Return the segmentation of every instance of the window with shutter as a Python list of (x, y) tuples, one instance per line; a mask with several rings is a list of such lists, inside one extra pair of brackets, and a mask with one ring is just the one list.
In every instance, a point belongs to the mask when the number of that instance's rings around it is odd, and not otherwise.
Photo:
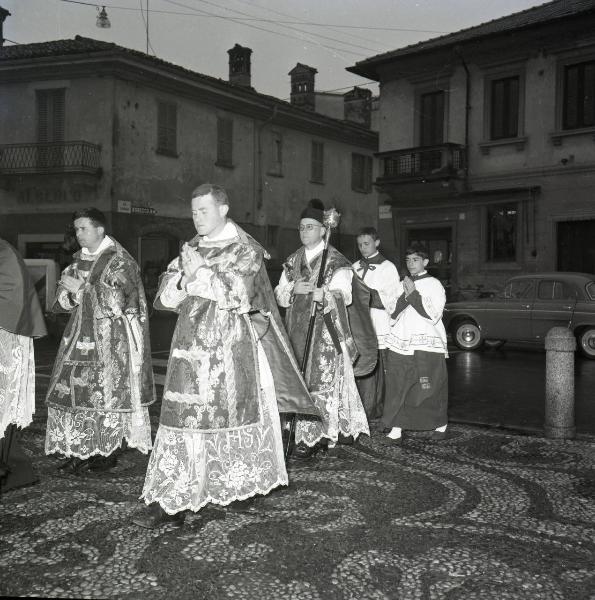
[(352, 184), (351, 186), (354, 191), (369, 193), (372, 189), (372, 158), (369, 156), (353, 153), (352, 156)]
[(283, 172), (283, 139), (281, 133), (273, 131), (271, 134), (271, 160), (268, 172), (269, 174), (277, 176), (282, 176)]
[(324, 143), (320, 142), (312, 141), (311, 148), (311, 182), (324, 183)]
[(177, 156), (177, 107), (174, 103), (158, 101), (157, 130), (157, 152), (171, 156)]
[(519, 137), (519, 77), (517, 76), (491, 80), (490, 123), (490, 139), (494, 140)]
[(574, 129), (595, 126), (595, 60), (581, 63), (566, 66), (564, 72), (563, 111), (563, 129)]
[(420, 146), (432, 146), (442, 144), (444, 139), (444, 91), (439, 91), (422, 94), (420, 98)]
[(216, 164), (220, 166), (229, 167), (233, 167), (233, 120), (228, 118), (217, 118), (217, 159)]
[(38, 148), (38, 166), (43, 167), (61, 167), (64, 163), (64, 147), (62, 143), (65, 137), (65, 89), (61, 88), (36, 90), (37, 116), (37, 138), (39, 143), (43, 145)]

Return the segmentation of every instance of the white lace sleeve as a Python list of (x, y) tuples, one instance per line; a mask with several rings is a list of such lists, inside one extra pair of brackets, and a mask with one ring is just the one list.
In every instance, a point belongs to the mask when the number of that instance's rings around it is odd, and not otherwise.
[(166, 286), (161, 293), (160, 300), (164, 307), (171, 308), (177, 307), (188, 295), (184, 289), (179, 289), (178, 284), (180, 280), (180, 277), (172, 277), (168, 282)]
[(392, 315), (399, 297), (403, 291), (403, 289), (396, 266), (391, 261), (386, 261), (381, 265), (384, 267), (382, 273), (383, 283), (377, 290), (384, 307), (388, 315)]
[(343, 296), (346, 306), (350, 305), (352, 301), (352, 278), (354, 273), (352, 269), (344, 268), (346, 269), (340, 269), (334, 273), (328, 286), (328, 291), (340, 291)]
[(289, 282), (286, 275), (284, 270), (281, 275), (279, 283), (276, 287), (274, 291), (275, 297), (279, 306), (286, 308), (290, 306), (292, 294), (295, 282)]
[(420, 291), (422, 302), (424, 308), (434, 324), (441, 320), (446, 300), (445, 291), (443, 285), (437, 280), (433, 280), (426, 290)]

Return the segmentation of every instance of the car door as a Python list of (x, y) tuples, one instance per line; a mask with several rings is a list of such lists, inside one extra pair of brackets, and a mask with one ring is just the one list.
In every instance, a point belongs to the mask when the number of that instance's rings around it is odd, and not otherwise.
[(535, 281), (531, 278), (511, 279), (506, 285), (503, 294), (498, 302), (497, 319), (498, 323), (493, 323), (491, 327), (487, 327), (486, 335), (495, 339), (516, 340), (526, 340), (531, 339), (531, 310), (533, 305), (535, 293)]
[(532, 337), (537, 340), (544, 339), (548, 331), (553, 327), (558, 326), (567, 327), (572, 315), (576, 301), (576, 295), (574, 289), (566, 282), (553, 278), (538, 281), (536, 296), (532, 311), (531, 318)]

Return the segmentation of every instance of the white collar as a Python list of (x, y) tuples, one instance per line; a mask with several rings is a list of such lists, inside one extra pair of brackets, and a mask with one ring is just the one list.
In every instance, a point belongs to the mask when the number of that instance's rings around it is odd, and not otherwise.
[(324, 247), (324, 240), (321, 240), (317, 246), (311, 249), (305, 248), (305, 253), (306, 259), (309, 263), (315, 257), (323, 251)]
[(98, 247), (94, 252), (89, 252), (88, 248), (82, 247), (81, 250), (81, 254), (88, 256), (96, 256), (114, 244), (113, 240), (109, 236), (105, 236), (104, 238)]
[(376, 251), (376, 252), (368, 257), (367, 258), (366, 260), (376, 257), (378, 254), (379, 256), (379, 251)]
[(236, 226), (230, 221), (227, 221), (224, 227), (217, 235), (210, 237), (205, 235), (201, 238), (205, 241), (216, 241), (228, 239), (232, 238), (237, 237), (238, 234)]

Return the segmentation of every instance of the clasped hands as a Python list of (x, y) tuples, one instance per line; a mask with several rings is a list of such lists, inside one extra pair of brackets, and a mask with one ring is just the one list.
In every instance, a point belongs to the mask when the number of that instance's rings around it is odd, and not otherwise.
[(69, 292), (75, 294), (79, 291), (84, 284), (84, 280), (79, 278), (66, 275), (63, 275), (59, 282), (61, 286), (65, 288)]
[(293, 290), (294, 294), (313, 294), (313, 301), (318, 303), (322, 303), (324, 295), (324, 291), (321, 287), (319, 288), (315, 287), (314, 283), (302, 280), (300, 280), (295, 283)]
[(407, 276), (405, 276), (403, 280), (403, 286), (404, 292), (406, 297), (416, 290), (415, 284), (411, 278)]
[(185, 280), (187, 281), (192, 279), (200, 267), (205, 264), (204, 259), (196, 249), (185, 243), (182, 247), (180, 254), (181, 264)]

